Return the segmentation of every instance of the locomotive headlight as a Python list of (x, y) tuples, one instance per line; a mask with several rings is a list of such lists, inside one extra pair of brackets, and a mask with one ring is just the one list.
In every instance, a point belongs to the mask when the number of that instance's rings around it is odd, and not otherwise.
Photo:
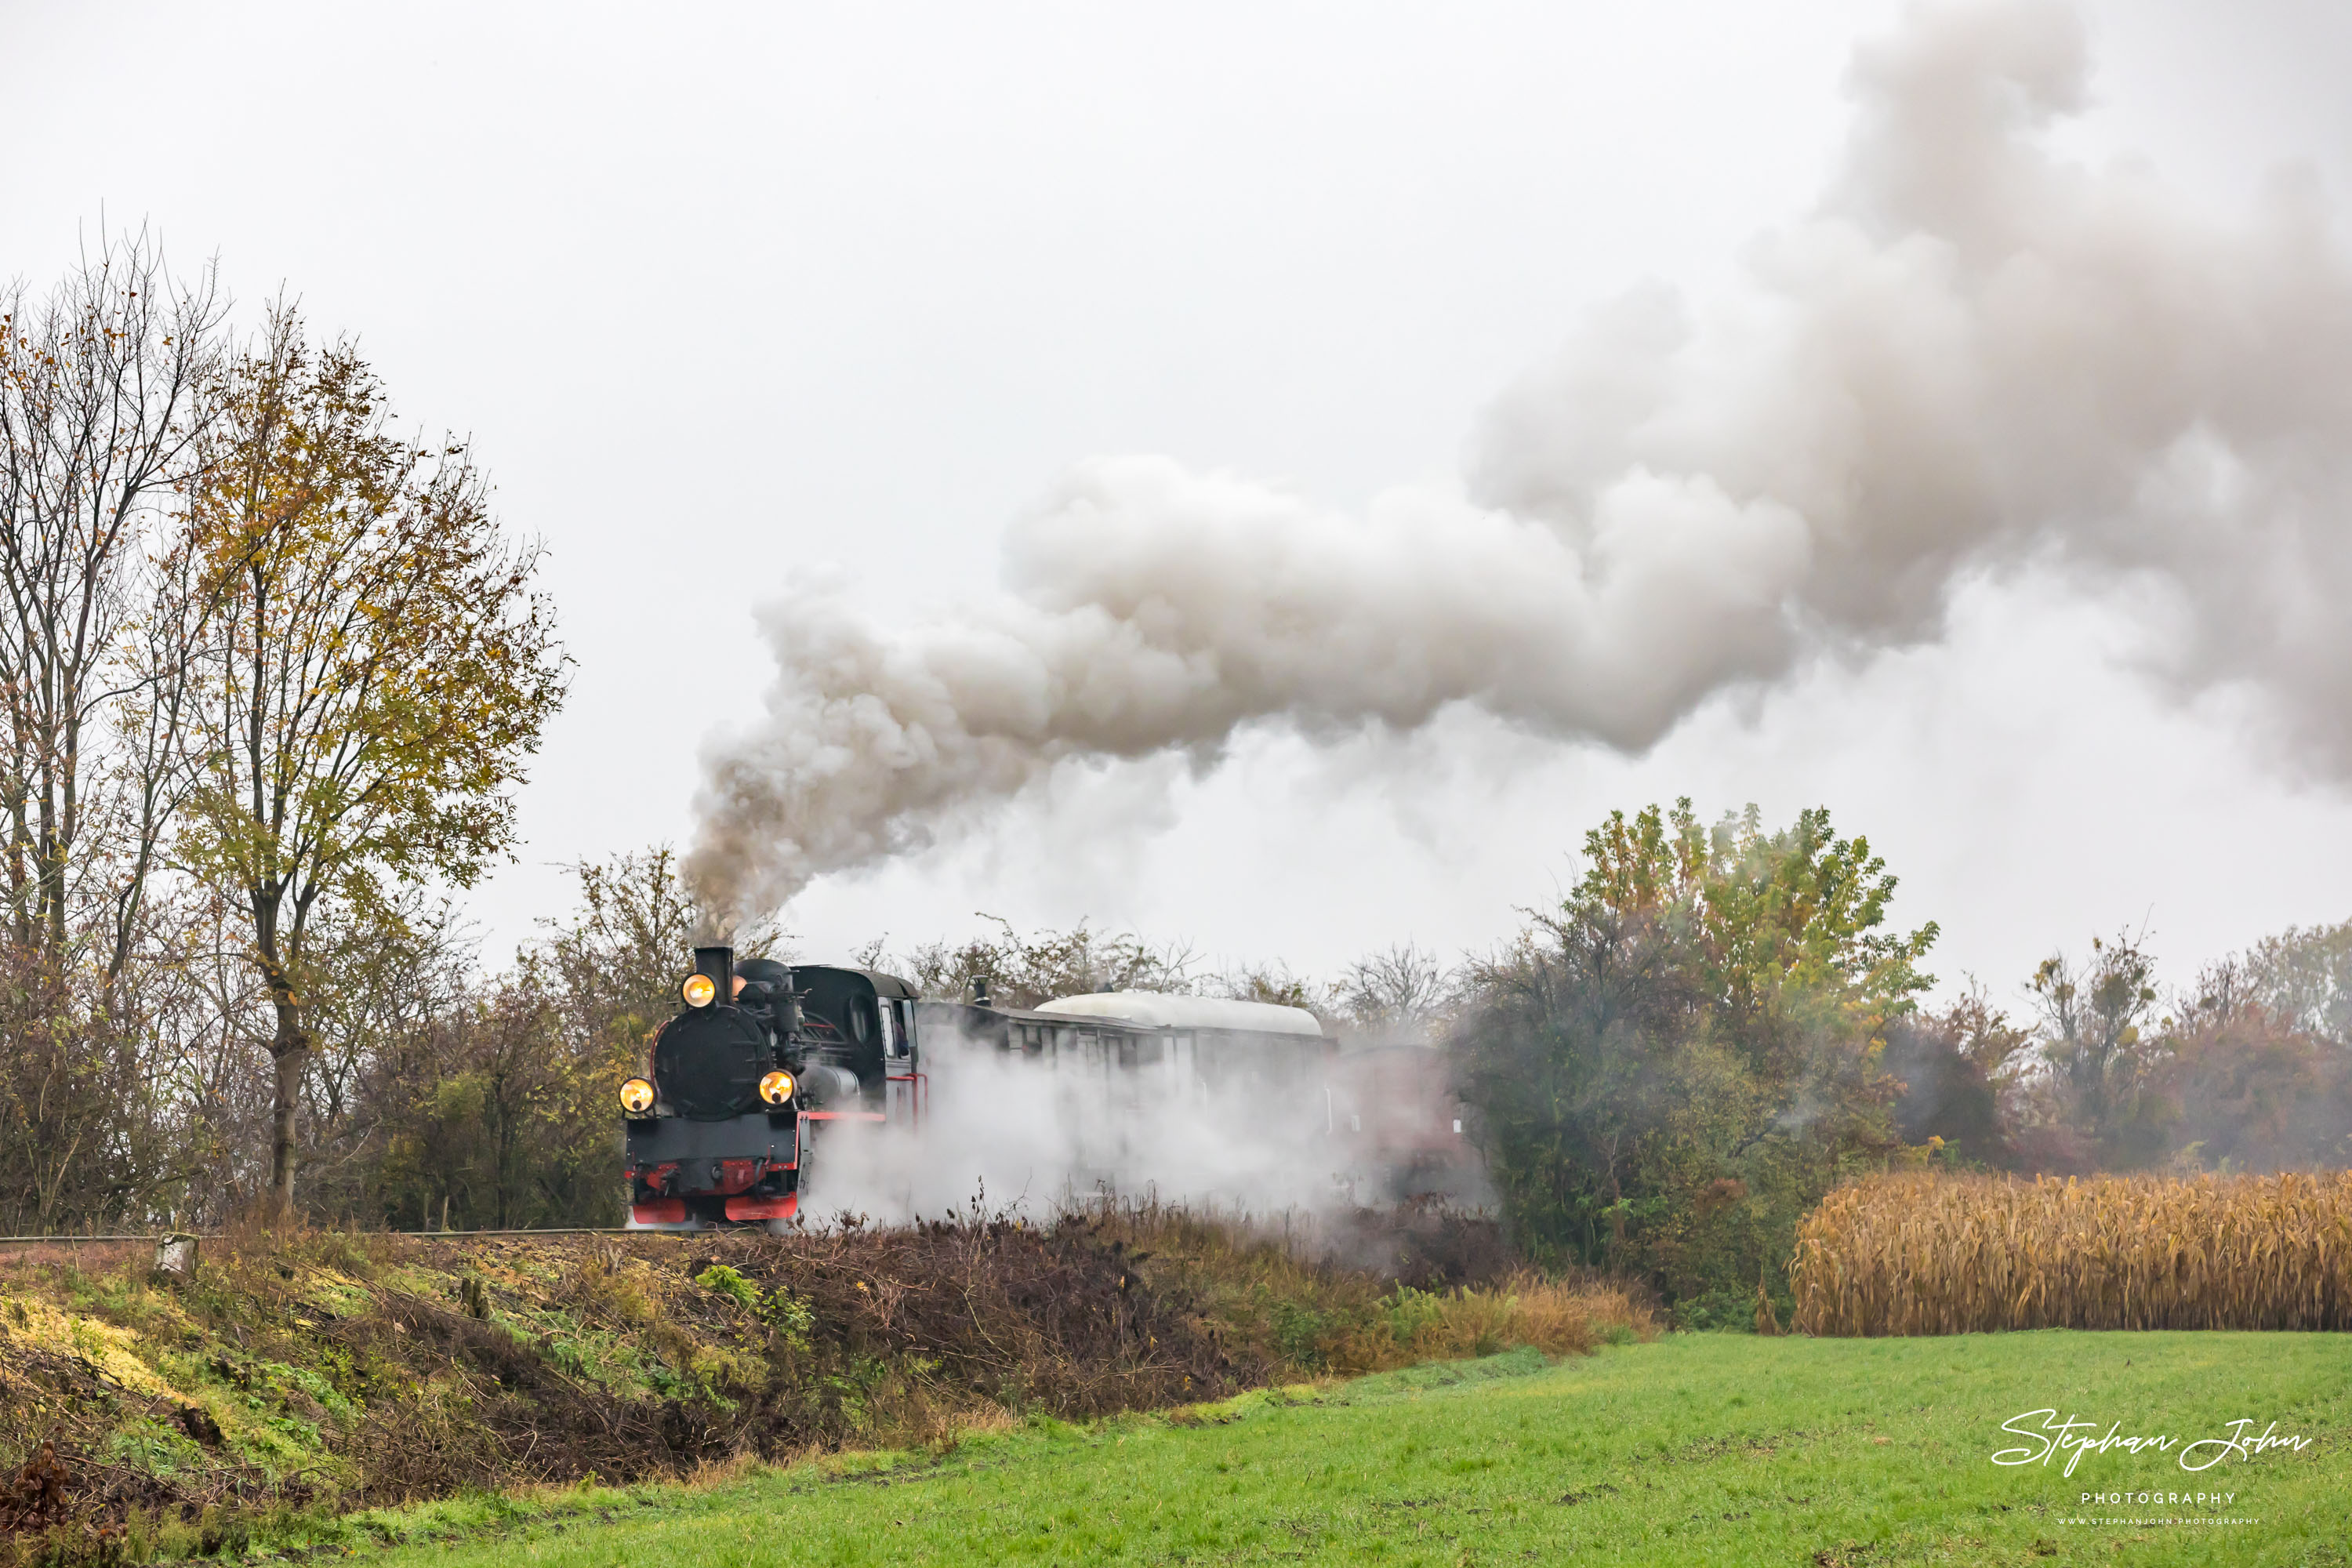
[(654, 1084), (642, 1078), (631, 1078), (624, 1082), (619, 1090), (619, 1097), (625, 1110), (633, 1115), (642, 1115), (650, 1111), (656, 1103), (656, 1092)]
[(797, 1088), (793, 1074), (780, 1069), (765, 1074), (760, 1081), (759, 1091), (762, 1100), (772, 1105), (782, 1106), (790, 1103)]
[(688, 976), (681, 987), (681, 996), (688, 1006), (698, 1008), (709, 1005), (716, 995), (715, 983), (707, 975), (698, 973)]

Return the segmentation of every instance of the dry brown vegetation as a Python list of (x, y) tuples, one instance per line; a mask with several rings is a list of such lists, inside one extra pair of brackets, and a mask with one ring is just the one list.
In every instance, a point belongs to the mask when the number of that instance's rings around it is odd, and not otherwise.
[(1650, 1331), (1643, 1306), (1601, 1282), (1554, 1282), (1519, 1273), (1487, 1221), (1414, 1211), (1289, 1235), (1160, 1205), (1103, 1205), (1042, 1223), (973, 1210), (935, 1224), (762, 1235), (426, 1238), (334, 1233), (248, 1234), (208, 1241), (192, 1278), (159, 1276), (148, 1247), (52, 1247), (0, 1257), (0, 1536), (26, 1551), (230, 1551), (268, 1532), (268, 1518), (540, 1483), (682, 1477), (746, 1458), (776, 1460), (823, 1449), (951, 1443), (961, 1432), (1034, 1415), (1075, 1418), (1217, 1399), (1248, 1387), (1532, 1345), (1561, 1355)]
[(1607, 1341), (1651, 1337), (1658, 1329), (1654, 1303), (1640, 1287), (1593, 1274), (1550, 1278), (1528, 1269), (1504, 1243), (1497, 1222), (1407, 1205), (1392, 1212), (1363, 1211), (1310, 1226), (1268, 1227), (1178, 1206), (1146, 1204), (1098, 1208), (1087, 1222), (1147, 1258), (1153, 1275), (1191, 1300), (1219, 1339), (1244, 1359), (1250, 1383), (1267, 1383), (1317, 1375), (1355, 1375), (1413, 1363), (1532, 1346), (1553, 1355), (1583, 1354)]
[(2337, 1330), (2352, 1325), (2352, 1172), (2312, 1175), (2032, 1179), (1907, 1174), (1879, 1177), (1832, 1193), (1801, 1225), (1792, 1272), (1800, 1331), (1824, 1335), (1932, 1334), (2047, 1328), (2132, 1329)]

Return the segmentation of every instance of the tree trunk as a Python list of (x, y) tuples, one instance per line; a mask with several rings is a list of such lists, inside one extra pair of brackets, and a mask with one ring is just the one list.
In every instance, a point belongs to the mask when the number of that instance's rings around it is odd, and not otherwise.
[(269, 1047), (275, 1066), (269, 1207), (273, 1225), (289, 1223), (293, 1215), (296, 1164), (296, 1123), (302, 1069), (311, 1041), (301, 1026), (299, 1001), (289, 991), (272, 984), (278, 1028)]

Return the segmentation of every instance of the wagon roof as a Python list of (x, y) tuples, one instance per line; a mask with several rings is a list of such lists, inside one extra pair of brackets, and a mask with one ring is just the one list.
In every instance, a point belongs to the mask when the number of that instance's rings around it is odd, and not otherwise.
[(1041, 1003), (1036, 1012), (1055, 1017), (1117, 1019), (1145, 1026), (1320, 1037), (1323, 1029), (1312, 1013), (1297, 1007), (1223, 998), (1129, 991), (1089, 994)]

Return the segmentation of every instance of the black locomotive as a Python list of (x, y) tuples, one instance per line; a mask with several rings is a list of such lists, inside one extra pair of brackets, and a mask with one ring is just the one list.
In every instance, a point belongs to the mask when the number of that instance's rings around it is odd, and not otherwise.
[(684, 1007), (656, 1036), (647, 1077), (631, 1078), (622, 1087), (631, 1228), (698, 1229), (730, 1223), (782, 1226), (797, 1214), (803, 1172), (824, 1123), (837, 1121), (878, 1121), (919, 1113), (923, 1087), (914, 990), (897, 977), (855, 969), (735, 959), (730, 947), (697, 947), (693, 972), (680, 987)]

